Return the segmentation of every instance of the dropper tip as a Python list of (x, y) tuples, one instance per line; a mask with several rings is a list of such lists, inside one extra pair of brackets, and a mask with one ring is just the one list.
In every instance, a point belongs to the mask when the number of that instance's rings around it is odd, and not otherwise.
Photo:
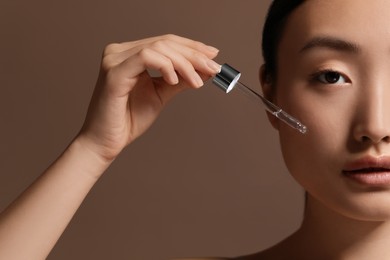
[(298, 131), (303, 134), (306, 134), (307, 130), (307, 127), (301, 124), (300, 124), (298, 128)]

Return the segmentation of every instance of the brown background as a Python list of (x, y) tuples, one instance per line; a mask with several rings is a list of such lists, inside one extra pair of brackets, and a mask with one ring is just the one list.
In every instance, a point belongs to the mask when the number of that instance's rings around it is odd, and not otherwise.
[[(185, 92), (169, 104), (150, 131), (124, 151), (90, 193), (48, 259), (166, 259), (182, 256), (236, 256), (260, 250), (278, 241), (291, 232), (299, 225), (302, 212), (302, 192), (287, 173), (280, 154), (277, 135), (267, 121), (263, 109), (239, 94), (226, 95), (208, 82), (202, 90)], [(257, 75), (261, 63), (260, 34), (266, 10), (270, 1), (248, 0), (243, 1), (223, 0), (142, 0), (57, 1), (47, 0), (28, 1), (4, 0), (0, 2), (0, 87), (0, 134), (0, 209), (4, 208), (56, 158), (72, 139), (82, 124), (98, 71), (101, 52), (106, 43), (127, 41), (167, 33), (173, 33), (202, 41), (222, 50), (216, 60), (221, 63), (228, 62), (243, 72), (242, 81), (259, 91)]]

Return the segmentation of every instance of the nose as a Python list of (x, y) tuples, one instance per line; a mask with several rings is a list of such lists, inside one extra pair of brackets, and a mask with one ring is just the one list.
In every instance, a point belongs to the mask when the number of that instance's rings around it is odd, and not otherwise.
[(360, 94), (361, 96), (358, 103), (356, 111), (356, 123), (354, 129), (354, 137), (358, 142), (362, 142), (366, 143), (375, 144), (382, 143), (380, 142), (390, 143), (390, 102), (386, 101), (387, 97), (382, 88), (371, 88), (370, 91), (364, 92)]

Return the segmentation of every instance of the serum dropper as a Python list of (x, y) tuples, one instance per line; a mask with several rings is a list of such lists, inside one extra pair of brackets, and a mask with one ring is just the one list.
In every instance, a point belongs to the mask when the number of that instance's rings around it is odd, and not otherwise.
[(261, 102), (267, 111), (282, 121), (300, 132), (300, 133), (305, 134), (308, 128), (295, 118), (287, 113), (277, 106), (250, 88), (243, 84), (239, 81), (241, 73), (226, 63), (221, 66), (221, 70), (213, 79), (213, 83), (222, 89), (225, 93), (229, 93), (232, 89), (238, 89), (244, 94), (250, 98), (257, 103)]

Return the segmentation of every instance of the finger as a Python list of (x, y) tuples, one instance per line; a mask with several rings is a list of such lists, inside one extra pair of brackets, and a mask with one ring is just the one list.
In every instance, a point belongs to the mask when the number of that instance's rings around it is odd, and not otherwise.
[[(105, 48), (108, 50), (104, 59), (114, 66), (119, 64), (133, 55), (135, 55), (143, 49), (146, 48), (150, 48), (165, 55), (173, 60), (174, 64), (184, 78), (194, 87), (198, 87), (203, 85), (202, 81), (185, 60), (179, 55), (175, 54), (176, 51), (186, 58), (193, 66), (196, 71), (212, 75), (219, 73), (221, 66), (212, 60), (217, 54), (217, 52), (209, 52), (209, 56), (206, 52), (198, 51), (206, 45), (202, 43), (185, 38), (173, 35), (166, 35), (122, 44), (111, 44)], [(118, 49), (115, 52), (114, 49)]]
[(143, 49), (137, 54), (130, 57), (118, 65), (115, 66), (109, 70), (107, 75), (108, 79), (113, 81), (109, 86), (115, 94), (116, 96), (120, 96), (127, 95), (137, 83), (137, 77), (144, 72), (148, 68), (156, 70), (160, 72), (165, 82), (171, 85), (176, 85), (179, 81), (177, 74), (176, 74), (174, 66), (171, 60), (164, 55), (151, 49)]
[(167, 35), (162, 36), (162, 40), (170, 40), (178, 44), (183, 45), (195, 50), (199, 51), (203, 53), (208, 57), (210, 58), (214, 58), (219, 51), (218, 49), (212, 46), (204, 44), (204, 43), (187, 38), (171, 34), (167, 34)]
[(172, 49), (173, 49), (179, 53), (187, 59), (194, 67), (196, 71), (213, 76), (218, 73), (219, 73), (221, 69), (221, 65), (220, 65), (207, 56), (202, 52), (193, 49), (186, 46), (181, 46), (175, 43), (172, 43), (172, 44), (168, 46)]
[[(129, 75), (130, 77), (134, 77), (146, 69), (155, 69), (161, 72), (167, 83), (172, 84), (178, 84), (178, 79), (174, 72), (175, 71), (190, 85), (193, 87), (199, 87), (203, 85), (203, 81), (197, 72), (198, 71), (203, 73), (213, 75), (219, 66), (216, 63), (213, 70), (207, 64), (214, 62), (210, 60), (203, 54), (194, 54), (190, 57), (194, 64), (192, 64), (190, 60), (185, 58), (182, 54), (164, 43), (159, 43), (158, 46), (154, 45), (153, 47), (143, 48), (136, 53), (134, 48), (120, 54), (113, 54), (105, 57), (105, 62), (112, 64), (108, 67), (122, 66), (123, 64), (127, 64), (128, 70), (132, 70), (133, 75)], [(126, 62), (126, 60), (132, 61), (137, 59), (140, 63), (137, 65), (131, 62)], [(194, 51), (188, 51), (188, 56)], [(128, 57), (125, 60), (124, 57)], [(177, 46), (179, 47), (184, 48), (181, 46)]]
[[(181, 92), (185, 90), (189, 89), (189, 85), (185, 84), (183, 80), (179, 80), (179, 84), (171, 86), (166, 86), (161, 78), (155, 78), (154, 81), (156, 83), (155, 86), (156, 91), (163, 105), (165, 105), (168, 101)], [(211, 78), (209, 77), (211, 76), (207, 75), (201, 73), (200, 76), (204, 81), (206, 81)]]
[(153, 44), (157, 42), (174, 42), (178, 44), (186, 46), (193, 49), (204, 53), (210, 59), (214, 58), (219, 51), (218, 49), (212, 46), (207, 45), (201, 42), (197, 41), (171, 34), (161, 36), (153, 37), (135, 41), (121, 43), (117, 43), (109, 44), (105, 49), (105, 54), (119, 53), (134, 48), (141, 48), (145, 45), (149, 45)]
[[(191, 86), (195, 87), (199, 87), (203, 85), (203, 81), (199, 75), (198, 72), (210, 75), (212, 76), (219, 73), (221, 66), (209, 58), (203, 53), (188, 47), (176, 43), (170, 42), (158, 41), (160, 42), (155, 42), (147, 47), (143, 46), (145, 48), (149, 48), (157, 52), (162, 54), (171, 60), (174, 66), (174, 68)], [(131, 49), (124, 52), (120, 55), (126, 56), (134, 55), (135, 49)]]
[[(193, 87), (199, 87), (203, 86), (203, 81), (197, 72), (193, 64), (180, 53), (169, 45), (163, 44), (165, 43), (160, 43), (156, 48), (158, 48), (158, 52), (161, 53), (169, 59), (170, 59), (175, 69), (180, 76)], [(204, 69), (199, 66), (198, 69)]]

